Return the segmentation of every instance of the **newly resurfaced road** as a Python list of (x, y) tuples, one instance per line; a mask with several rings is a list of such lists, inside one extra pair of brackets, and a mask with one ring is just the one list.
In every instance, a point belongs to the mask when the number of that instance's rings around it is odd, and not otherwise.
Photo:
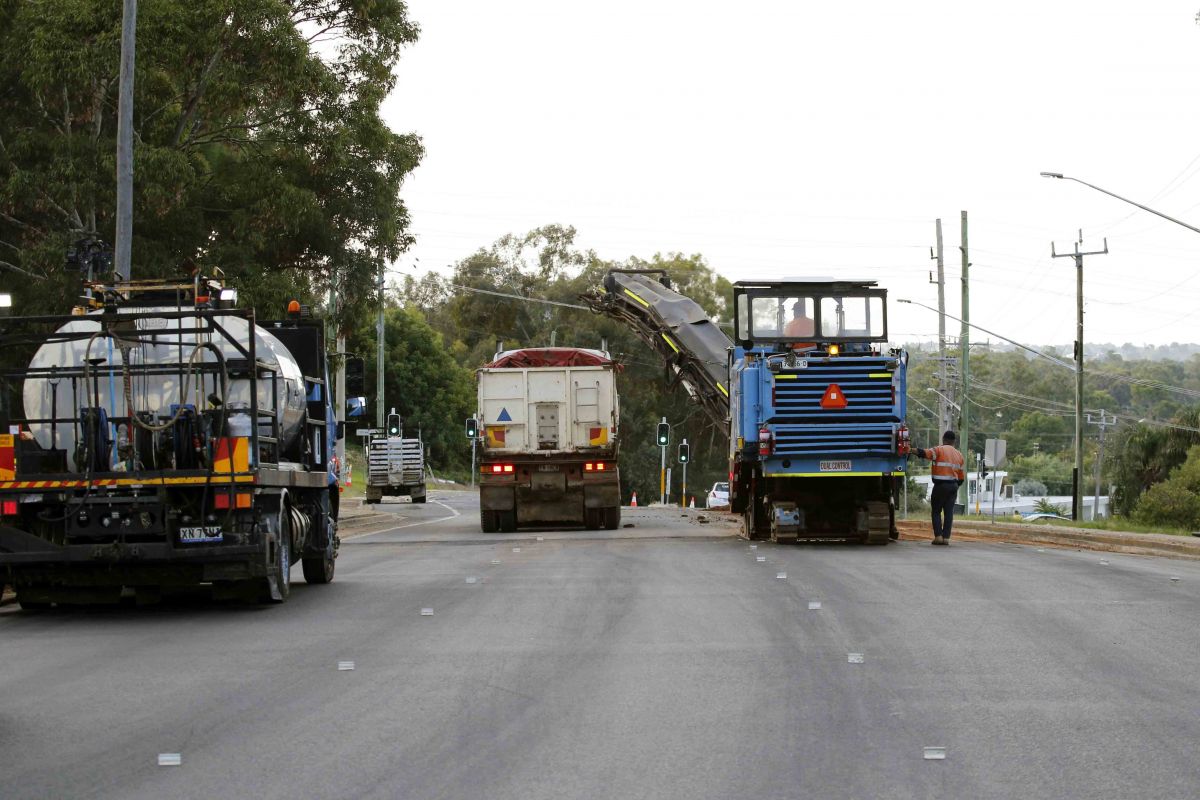
[[(1200, 563), (997, 544), (959, 543), (947, 549), (909, 540), (883, 548), (749, 546), (730, 525), (704, 524), (666, 509), (625, 510), (633, 529), (482, 535), (474, 495), (436, 492), (427, 506), (383, 505), (401, 527), (345, 541), (333, 585), (308, 587), (296, 568), (291, 600), (281, 607), (247, 608), (192, 598), (158, 607), (22, 613), (12, 604), (0, 610), (0, 798), (681, 798), (1191, 798), (1200, 795)], [(181, 767), (157, 767), (158, 753), (181, 753)], [(946, 747), (945, 760), (925, 760), (929, 746)]]

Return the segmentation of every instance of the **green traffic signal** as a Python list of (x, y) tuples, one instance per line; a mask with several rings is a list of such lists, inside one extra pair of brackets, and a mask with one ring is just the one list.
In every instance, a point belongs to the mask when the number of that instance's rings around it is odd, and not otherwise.
[(664, 447), (669, 444), (670, 432), (670, 423), (662, 422), (658, 424), (657, 435), (657, 440), (658, 446)]
[(690, 458), (690, 446), (686, 443), (682, 443), (679, 445), (678, 456), (678, 461), (681, 463), (687, 463)]
[(401, 419), (399, 414), (392, 413), (388, 415), (387, 422), (387, 432), (388, 436), (399, 436), (401, 432)]

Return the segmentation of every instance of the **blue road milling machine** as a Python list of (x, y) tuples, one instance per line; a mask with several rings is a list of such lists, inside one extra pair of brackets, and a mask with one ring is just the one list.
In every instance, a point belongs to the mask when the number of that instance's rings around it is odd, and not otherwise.
[(592, 310), (623, 322), (667, 362), (669, 373), (729, 436), (729, 471), (732, 512), (741, 514), (747, 538), (779, 541), (854, 541), (881, 545), (897, 537), (894, 509), (905, 477), (910, 444), (906, 423), (906, 352), (887, 346), (887, 293), (873, 281), (814, 278), (736, 282), (733, 287), (733, 342), (697, 303), (673, 290), (665, 273), (652, 270), (613, 270), (605, 277), (604, 290), (583, 296)]

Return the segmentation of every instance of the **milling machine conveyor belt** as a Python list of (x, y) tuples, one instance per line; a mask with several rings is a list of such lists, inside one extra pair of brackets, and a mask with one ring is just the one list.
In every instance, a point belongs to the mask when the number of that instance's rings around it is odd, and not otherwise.
[(627, 324), (639, 337), (665, 360), (674, 377), (702, 407), (719, 429), (727, 430), (729, 403), (727, 368), (728, 349), (733, 344), (699, 304), (670, 288), (665, 271), (659, 270), (610, 270), (603, 281), (604, 292), (589, 293), (582, 298), (593, 311)]

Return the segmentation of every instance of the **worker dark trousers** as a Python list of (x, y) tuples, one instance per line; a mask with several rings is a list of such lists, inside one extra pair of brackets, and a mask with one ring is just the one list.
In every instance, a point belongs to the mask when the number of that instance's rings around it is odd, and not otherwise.
[(938, 537), (950, 538), (955, 504), (958, 492), (958, 485), (956, 481), (934, 481), (931, 497), (933, 536)]

